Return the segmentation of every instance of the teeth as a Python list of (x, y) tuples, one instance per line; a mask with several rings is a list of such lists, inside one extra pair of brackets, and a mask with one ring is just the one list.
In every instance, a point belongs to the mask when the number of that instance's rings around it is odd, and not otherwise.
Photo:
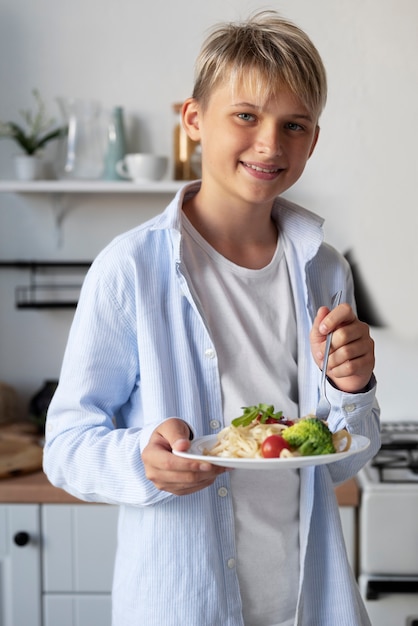
[(246, 163), (245, 164), (246, 166), (256, 171), (266, 173), (274, 173), (278, 171), (278, 168), (274, 168), (270, 169), (262, 168), (258, 166)]

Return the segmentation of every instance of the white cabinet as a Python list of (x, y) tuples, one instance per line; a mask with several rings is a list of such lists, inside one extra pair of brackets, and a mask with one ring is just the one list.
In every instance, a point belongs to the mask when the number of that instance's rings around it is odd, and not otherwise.
[(78, 626), (111, 626), (111, 591), (116, 541), (118, 508), (109, 505), (81, 504), (6, 504), (0, 506), (0, 626)]
[(13, 505), (0, 505), (0, 626), (41, 626), (41, 572), (39, 504), (15, 504)]
[(111, 601), (110, 597), (116, 542), (117, 508), (104, 505), (42, 505), (41, 518), (43, 541), (42, 559), (43, 569), (43, 592), (44, 626), (91, 626), (96, 623), (105, 626), (111, 626)]

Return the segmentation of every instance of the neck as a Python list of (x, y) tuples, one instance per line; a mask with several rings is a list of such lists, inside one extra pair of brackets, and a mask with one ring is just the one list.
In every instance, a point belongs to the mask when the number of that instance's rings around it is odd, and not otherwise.
[(183, 211), (194, 227), (208, 243), (222, 255), (238, 265), (252, 269), (259, 269), (269, 264), (276, 250), (278, 234), (276, 226), (271, 217), (271, 207), (230, 207), (218, 205), (206, 211), (206, 204), (198, 194), (183, 205)]

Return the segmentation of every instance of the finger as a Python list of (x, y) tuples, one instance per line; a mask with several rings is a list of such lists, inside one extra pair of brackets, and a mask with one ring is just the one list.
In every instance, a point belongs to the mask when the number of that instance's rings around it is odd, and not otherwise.
[(171, 445), (160, 433), (155, 432), (143, 452), (143, 460), (148, 469), (147, 477), (153, 480), (151, 471), (158, 472), (171, 473), (175, 476), (179, 472), (186, 473), (209, 472), (213, 467), (210, 463), (176, 456), (172, 452), (172, 445), (174, 445), (179, 449), (187, 450), (191, 442), (183, 438), (178, 439)]
[(338, 389), (350, 393), (357, 393), (365, 389), (369, 382), (372, 374), (374, 365), (369, 358), (360, 358), (353, 361), (347, 361), (332, 370), (330, 378)]
[(368, 336), (344, 345), (336, 350), (334, 352), (330, 358), (329, 376), (340, 389), (350, 392), (355, 392), (364, 388), (368, 383), (374, 369), (375, 362), (374, 347), (374, 343), (370, 336)]
[(315, 343), (324, 341), (324, 333), (320, 331), (320, 327), (323, 321), (330, 311), (327, 307), (323, 306), (318, 309), (318, 310), (311, 329), (311, 338)]
[(334, 352), (338, 352), (339, 359), (351, 359), (366, 353), (373, 349), (373, 341), (370, 336), (368, 325), (356, 318), (353, 322), (340, 327), (333, 332), (332, 343)]
[[(342, 303), (323, 317), (319, 324), (318, 330), (320, 334), (325, 335), (335, 331), (338, 328), (342, 326), (347, 325), (353, 322), (357, 319), (353, 310), (348, 303)], [(320, 310), (324, 308), (322, 306)]]
[[(212, 466), (209, 464), (205, 464), (209, 467), (207, 471), (202, 471), (198, 464), (196, 472), (186, 467), (190, 463), (187, 460), (174, 457), (173, 463), (176, 467), (171, 471), (167, 469), (162, 470), (159, 468), (149, 467), (147, 471), (147, 478), (153, 482), (157, 488), (180, 495), (186, 493), (191, 493), (203, 489), (212, 484), (219, 474), (225, 472), (224, 468)], [(184, 461), (184, 467), (177, 467), (177, 462)]]

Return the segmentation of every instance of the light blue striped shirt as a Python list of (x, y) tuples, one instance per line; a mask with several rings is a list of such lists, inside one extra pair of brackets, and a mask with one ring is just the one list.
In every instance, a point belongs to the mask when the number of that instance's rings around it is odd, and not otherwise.
[[(196, 436), (217, 433), (223, 426), (221, 393), (216, 351), (190, 290), (181, 263), (181, 207), (185, 193), (195, 193), (198, 182), (181, 189), (164, 213), (115, 239), (96, 259), (86, 277), (66, 349), (58, 389), (51, 404), (47, 420), (44, 468), (51, 482), (81, 499), (121, 505), (113, 593), (113, 625), (123, 626), (243, 626), (240, 595), (235, 564), (234, 524), (228, 472), (219, 476), (214, 485), (195, 494), (179, 497), (157, 489), (146, 477), (140, 455), (158, 423), (175, 415), (189, 422)], [(378, 411), (374, 385), (363, 394), (345, 394), (329, 386), (329, 394), (333, 407), (329, 422), (332, 431), (343, 427), (372, 439), (368, 451), (331, 465), (301, 470), (300, 509), (301, 576), (296, 624), (302, 626), (364, 626), (369, 624), (344, 551), (339, 515), (332, 484), (353, 476), (379, 448)], [(311, 357), (308, 334), (318, 306), (330, 303), (331, 294), (342, 287), (344, 300), (353, 303), (353, 287), (349, 267), (335, 250), (322, 243), (322, 219), (282, 199), (276, 201), (273, 211), (285, 249), (295, 301), (298, 335), (299, 414), (304, 415), (315, 410), (318, 396), (319, 371)], [(286, 572), (278, 572), (275, 583), (280, 593), (280, 578)]]

